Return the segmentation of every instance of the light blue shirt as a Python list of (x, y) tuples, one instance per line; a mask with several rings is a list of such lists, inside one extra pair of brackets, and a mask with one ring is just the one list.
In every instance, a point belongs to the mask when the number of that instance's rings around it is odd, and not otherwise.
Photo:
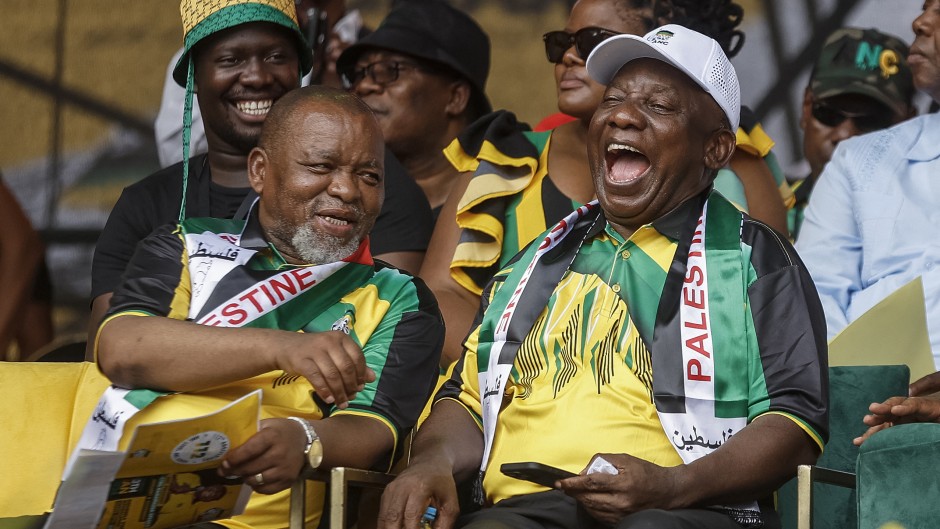
[(830, 338), (881, 300), (919, 275), (923, 276), (927, 321), (935, 363), (940, 367), (940, 115), (930, 114), (913, 119), (888, 129), (849, 139), (839, 144), (813, 190), (796, 247), (812, 276), (823, 304)]

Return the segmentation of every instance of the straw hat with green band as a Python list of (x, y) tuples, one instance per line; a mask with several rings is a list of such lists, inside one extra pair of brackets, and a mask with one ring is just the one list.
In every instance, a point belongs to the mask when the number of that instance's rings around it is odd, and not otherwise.
[(186, 87), (186, 97), (184, 105), (183, 142), (183, 187), (179, 219), (184, 220), (189, 168), (190, 135), (194, 86), (194, 68), (192, 58), (192, 49), (203, 39), (220, 31), (243, 24), (255, 22), (267, 22), (279, 25), (289, 30), (297, 45), (301, 77), (311, 69), (313, 57), (311, 49), (301, 31), (296, 16), (294, 0), (182, 0), (180, 6), (184, 32), (184, 51), (173, 71), (173, 78), (181, 86)]

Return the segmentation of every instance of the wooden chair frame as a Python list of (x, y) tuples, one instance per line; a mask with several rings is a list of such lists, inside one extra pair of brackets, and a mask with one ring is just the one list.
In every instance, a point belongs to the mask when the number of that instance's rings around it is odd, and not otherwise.
[(346, 529), (347, 518), (346, 514), (348, 491), (350, 486), (377, 488), (382, 489), (395, 478), (394, 474), (343, 467), (336, 467), (326, 471), (307, 470), (303, 473), (292, 486), (290, 498), (290, 512), (289, 529), (304, 529), (306, 489), (308, 480), (322, 481), (327, 484), (326, 496), (329, 502), (329, 529)]
[(853, 473), (829, 469), (812, 465), (800, 465), (798, 469), (797, 496), (797, 529), (812, 529), (813, 523), (813, 483), (823, 483), (852, 489), (856, 489), (856, 475)]

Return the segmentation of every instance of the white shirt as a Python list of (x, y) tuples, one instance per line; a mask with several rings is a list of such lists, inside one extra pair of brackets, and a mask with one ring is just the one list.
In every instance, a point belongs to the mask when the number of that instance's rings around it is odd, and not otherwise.
[(936, 365), (940, 368), (940, 115), (929, 114), (902, 123), (891, 128), (852, 138), (840, 143), (813, 190), (796, 247), (812, 276), (823, 304), (830, 338), (888, 295), (918, 276), (923, 276), (928, 331)]

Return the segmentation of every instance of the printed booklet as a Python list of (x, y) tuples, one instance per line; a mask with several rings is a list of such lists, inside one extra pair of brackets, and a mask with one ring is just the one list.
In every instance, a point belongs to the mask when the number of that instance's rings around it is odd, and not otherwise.
[(242, 444), (259, 430), (261, 391), (255, 391), (212, 413), (196, 417), (139, 425), (133, 431), (126, 449), (119, 451), (124, 425), (131, 416), (155, 400), (173, 397), (146, 391), (130, 391), (111, 387), (102, 396), (65, 470), (52, 512), (46, 522), (45, 529), (163, 529), (226, 518), (242, 513), (252, 490), (239, 479), (220, 476), (218, 470), (224, 455), (232, 448)]

